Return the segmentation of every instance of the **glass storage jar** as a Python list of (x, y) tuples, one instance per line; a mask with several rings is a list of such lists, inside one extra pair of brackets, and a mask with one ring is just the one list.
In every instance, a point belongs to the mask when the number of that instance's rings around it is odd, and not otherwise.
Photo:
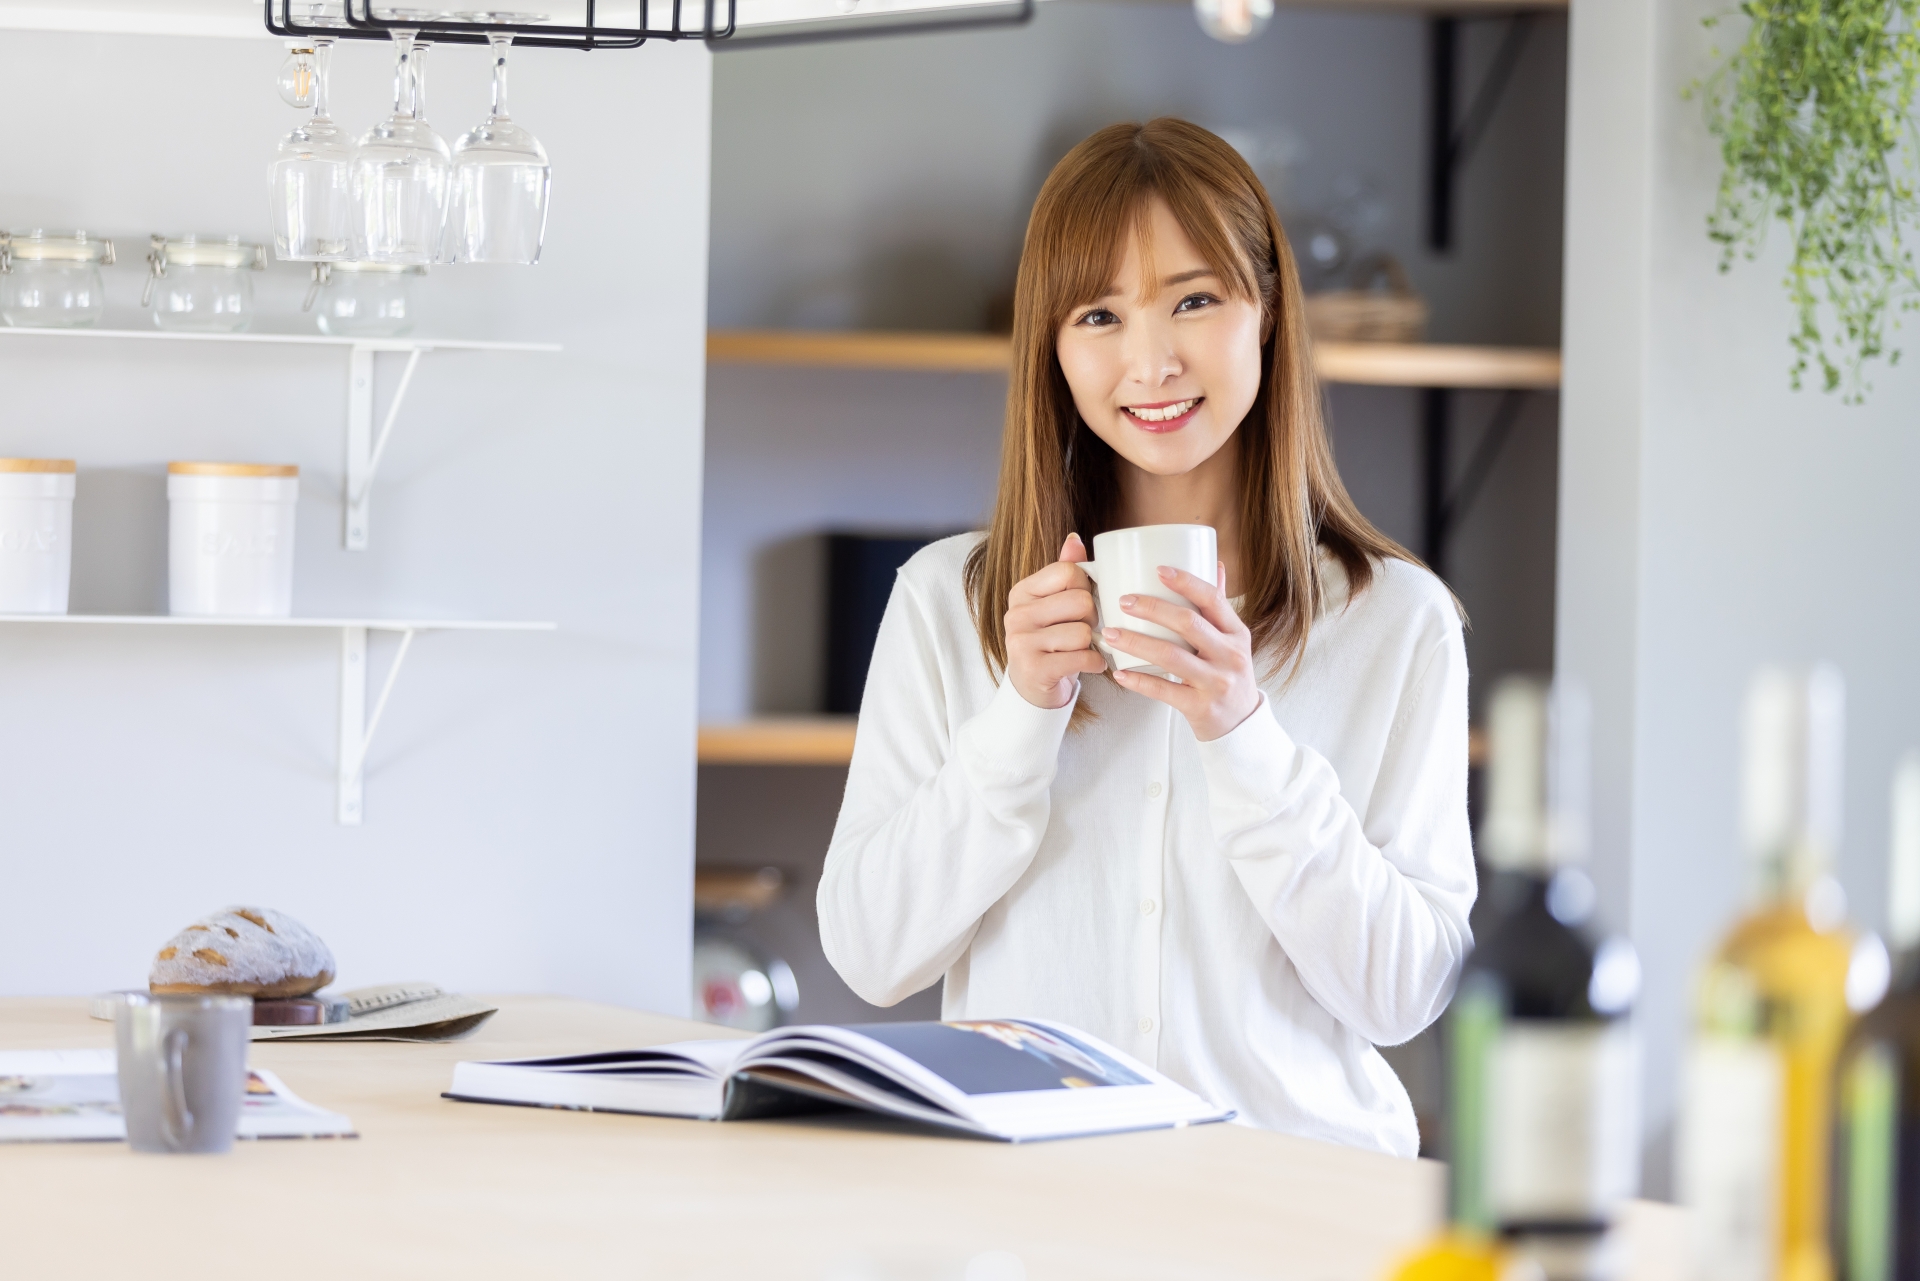
[(320, 306), (315, 320), (322, 334), (362, 337), (396, 337), (411, 332), (415, 315), (415, 281), (427, 273), (426, 266), (354, 261), (315, 264), (315, 284), (308, 301), (317, 294)]
[(115, 262), (113, 243), (82, 231), (56, 232), (37, 230), (0, 234), (0, 320), (10, 326), (59, 328), (92, 326), (100, 319), (104, 309), (104, 290), (99, 266)]
[(265, 269), (264, 246), (244, 243), (235, 235), (192, 235), (170, 238), (153, 236), (147, 257), (150, 273), (142, 303), (152, 306), (155, 326), (169, 331), (236, 332), (249, 328), (255, 311), (249, 272)]

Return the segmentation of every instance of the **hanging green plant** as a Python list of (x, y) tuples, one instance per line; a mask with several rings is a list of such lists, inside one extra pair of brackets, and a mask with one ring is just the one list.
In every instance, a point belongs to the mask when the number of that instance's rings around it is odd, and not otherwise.
[[(1708, 126), (1720, 144), (1725, 166), (1707, 231), (1722, 247), (1721, 270), (1758, 255), (1774, 220), (1788, 224), (1794, 248), (1784, 283), (1796, 316), (1790, 382), (1797, 391), (1811, 362), (1818, 361), (1825, 391), (1844, 389), (1845, 400), (1858, 403), (1864, 396), (1863, 362), (1885, 355), (1891, 365), (1900, 355), (1885, 345), (1890, 309), (1912, 310), (1920, 293), (1920, 278), (1901, 234), (1920, 212), (1915, 192), (1912, 108), (1920, 73), (1920, 0), (1742, 0), (1736, 12), (1748, 25), (1739, 47), (1709, 76), (1689, 89), (1704, 99)], [(1710, 28), (1736, 15), (1708, 18)]]

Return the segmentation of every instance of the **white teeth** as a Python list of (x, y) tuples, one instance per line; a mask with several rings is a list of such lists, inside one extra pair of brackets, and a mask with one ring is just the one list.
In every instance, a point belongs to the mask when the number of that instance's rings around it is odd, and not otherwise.
[(1126, 407), (1127, 412), (1145, 422), (1164, 422), (1177, 418), (1191, 410), (1198, 402), (1198, 397), (1157, 408), (1139, 407)]

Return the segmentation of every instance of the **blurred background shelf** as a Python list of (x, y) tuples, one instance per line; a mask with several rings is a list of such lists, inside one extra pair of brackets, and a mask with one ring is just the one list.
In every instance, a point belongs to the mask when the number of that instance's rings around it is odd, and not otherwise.
[[(1004, 372), (1011, 361), (1009, 339), (999, 334), (770, 330), (713, 330), (708, 335), (709, 363), (966, 372)], [(1434, 388), (1554, 389), (1560, 385), (1561, 354), (1555, 349), (1426, 344), (1322, 342), (1315, 347), (1320, 376), (1333, 383)]]
[(702, 764), (768, 765), (773, 764), (817, 765), (847, 765), (851, 759), (855, 734), (855, 718), (848, 716), (796, 716), (757, 719), (733, 723), (701, 725), (698, 736), (698, 761)]

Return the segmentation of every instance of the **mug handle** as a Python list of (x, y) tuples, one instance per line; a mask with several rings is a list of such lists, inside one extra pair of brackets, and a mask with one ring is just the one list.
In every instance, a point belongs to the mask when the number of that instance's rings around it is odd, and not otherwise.
[[(1100, 631), (1105, 625), (1099, 591), (1093, 593), (1095, 613), (1095, 622), (1094, 649), (1108, 660), (1109, 670), (1117, 666), (1118, 657), (1100, 636)], [(1078, 567), (1082, 569), (1097, 589), (1099, 583), (1099, 567), (1097, 561), (1080, 562)]]
[(165, 1138), (170, 1148), (181, 1149), (190, 1141), (194, 1125), (194, 1117), (187, 1104), (184, 1076), (184, 1054), (190, 1038), (186, 1028), (174, 1028), (167, 1033), (163, 1042), (163, 1063), (165, 1079), (162, 1102), (162, 1125)]

